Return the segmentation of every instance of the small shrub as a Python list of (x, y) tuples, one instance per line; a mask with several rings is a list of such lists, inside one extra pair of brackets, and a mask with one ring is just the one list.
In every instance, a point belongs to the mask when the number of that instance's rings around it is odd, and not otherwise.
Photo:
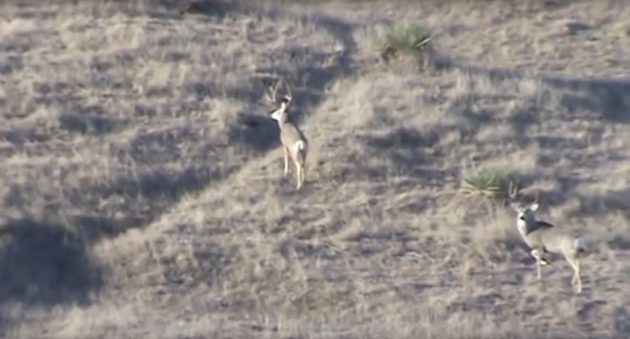
[(478, 168), (474, 167), (464, 171), (463, 177), (460, 189), (460, 193), (468, 200), (479, 202), (487, 201), (504, 204), (509, 202), (510, 198), (516, 195), (520, 189), (519, 179), (517, 174), (510, 170), (505, 169), (487, 168)]
[(419, 60), (423, 59), (430, 44), (432, 38), (430, 33), (421, 26), (416, 24), (400, 24), (392, 26), (382, 26), (377, 28), (375, 38), (375, 45), (380, 54), (381, 58), (386, 62), (395, 57), (403, 55), (411, 56)]

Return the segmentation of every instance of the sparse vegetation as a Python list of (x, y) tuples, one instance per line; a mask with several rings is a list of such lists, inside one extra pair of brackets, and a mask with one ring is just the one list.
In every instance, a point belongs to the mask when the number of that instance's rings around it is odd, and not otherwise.
[(507, 203), (511, 197), (517, 194), (520, 189), (520, 183), (518, 174), (514, 171), (506, 168), (484, 167), (477, 167), (473, 165), (469, 168), (465, 169), (462, 178), (460, 193), (469, 200), (477, 203), (485, 201), (489, 201), (501, 204)]
[[(241, 7), (239, 1), (197, 1), (185, 11), (183, 1), (143, 1), (140, 7), (121, 1), (56, 1), (42, 5), (32, 1), (11, 1), (0, 4), (0, 338), (323, 338), (446, 338), (629, 337), (630, 246), (628, 240), (630, 125), (617, 114), (630, 111), (628, 81), (611, 79), (630, 70), (630, 44), (621, 43), (630, 15), (628, 2), (578, 1), (532, 6), (515, 2), (427, 1), (249, 1)], [(511, 180), (507, 168), (516, 169), (528, 192), (538, 193), (545, 204), (541, 219), (572, 226), (603, 239), (584, 263), (584, 292), (578, 297), (566, 295), (572, 277), (563, 269), (549, 270), (544, 287), (537, 284), (531, 254), (521, 249), (513, 210), (475, 208), (471, 201), (499, 205)], [(439, 38), (433, 41), (453, 63), (441, 71), (419, 75), (412, 61), (374, 68), (373, 33), (362, 28), (393, 21), (425, 22)], [(305, 187), (297, 192), (293, 175), (284, 177), (278, 125), (268, 117), (260, 74), (275, 74), (289, 81), (294, 100), (290, 109), (309, 142)], [(592, 28), (571, 36), (566, 32), (567, 21), (587, 22)], [(453, 197), (464, 188), (470, 192), (461, 208), (452, 208)], [(462, 159), (476, 159), (478, 167), (460, 173)], [(401, 40), (423, 41), (421, 30)]]
[(414, 58), (418, 60), (422, 60), (426, 57), (426, 53), (430, 45), (432, 38), (431, 34), (421, 25), (412, 23), (402, 24), (401, 23), (389, 26), (378, 26), (375, 32), (374, 42), (377, 50), (381, 58), (386, 62), (394, 58), (405, 56)]

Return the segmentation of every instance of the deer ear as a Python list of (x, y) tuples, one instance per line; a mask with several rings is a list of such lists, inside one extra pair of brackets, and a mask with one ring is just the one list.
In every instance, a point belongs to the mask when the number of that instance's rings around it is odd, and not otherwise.
[(539, 203), (535, 203), (531, 204), (531, 205), (529, 209), (534, 212), (537, 211), (539, 207)]
[(511, 202), (510, 205), (513, 210), (518, 213), (520, 213), (522, 209), (521, 209), (519, 205), (514, 202)]

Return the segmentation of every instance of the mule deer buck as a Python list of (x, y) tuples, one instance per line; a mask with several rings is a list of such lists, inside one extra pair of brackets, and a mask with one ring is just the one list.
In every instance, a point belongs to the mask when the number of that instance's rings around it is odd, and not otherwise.
[(575, 236), (566, 230), (544, 221), (537, 220), (535, 214), (539, 207), (539, 203), (534, 203), (529, 206), (523, 207), (511, 201), (512, 208), (518, 213), (517, 218), (517, 227), (520, 234), (525, 242), (531, 250), (531, 254), (536, 260), (537, 276), (538, 280), (542, 280), (541, 266), (549, 263), (545, 257), (545, 254), (550, 253), (562, 254), (571, 266), (574, 272), (572, 280), (572, 285), (576, 286), (576, 292), (580, 293), (582, 289), (581, 274), (581, 259), (586, 251), (586, 245), (582, 236)]
[[(290, 88), (286, 85), (287, 93), (280, 99), (279, 106), (269, 113), (269, 116), (277, 122), (280, 130), (280, 139), (284, 154), (284, 176), (287, 177), (289, 170), (289, 156), (295, 166), (297, 185), (296, 189), (300, 190), (304, 183), (305, 179), (305, 165), (308, 148), (308, 142), (302, 132), (292, 120), (288, 109), (292, 101), (292, 96)], [(273, 102), (274, 105), (278, 105), (276, 95), (279, 85), (282, 80), (280, 79), (267, 88), (267, 99)]]

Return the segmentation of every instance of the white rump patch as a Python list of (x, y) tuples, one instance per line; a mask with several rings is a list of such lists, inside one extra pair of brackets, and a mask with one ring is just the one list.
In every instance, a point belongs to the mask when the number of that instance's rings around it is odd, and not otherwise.
[(297, 151), (302, 152), (306, 151), (306, 150), (308, 146), (303, 140), (298, 140), (294, 145), (294, 151)]

